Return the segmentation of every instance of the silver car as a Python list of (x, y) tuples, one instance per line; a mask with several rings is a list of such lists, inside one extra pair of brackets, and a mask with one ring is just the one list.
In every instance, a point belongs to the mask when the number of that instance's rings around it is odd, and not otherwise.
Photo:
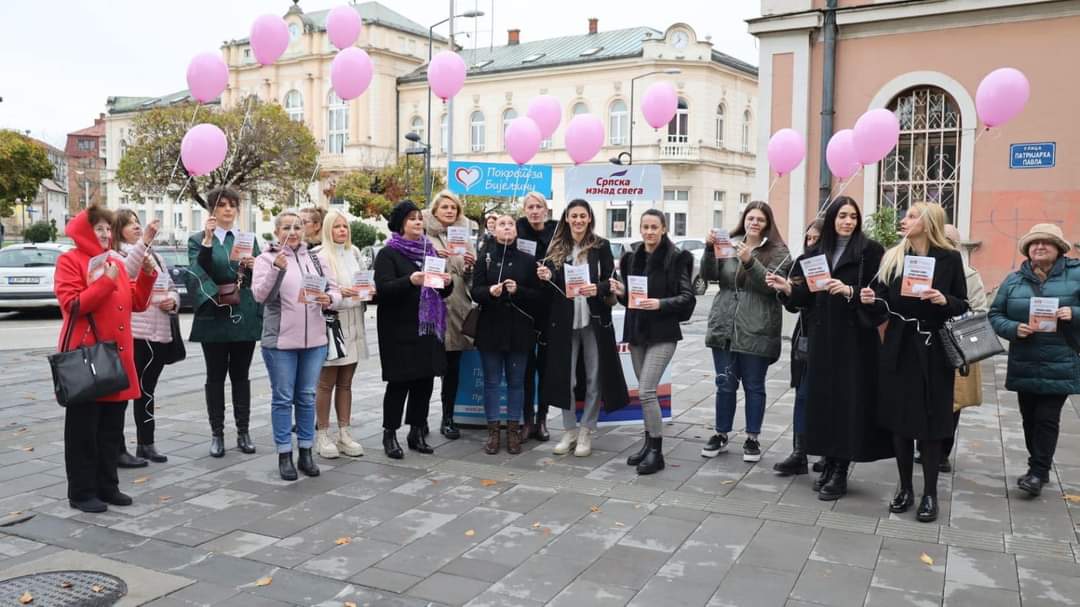
[(704, 240), (696, 239), (677, 239), (673, 241), (679, 249), (691, 252), (693, 258), (692, 279), (692, 283), (694, 290), (697, 295), (701, 295), (705, 294), (708, 285), (701, 275), (701, 266), (706, 244)]
[(70, 245), (54, 243), (24, 243), (11, 245), (0, 250), (0, 310), (16, 310), (55, 307), (59, 306), (54, 290), (54, 275), (56, 263), (60, 255), (74, 247)]

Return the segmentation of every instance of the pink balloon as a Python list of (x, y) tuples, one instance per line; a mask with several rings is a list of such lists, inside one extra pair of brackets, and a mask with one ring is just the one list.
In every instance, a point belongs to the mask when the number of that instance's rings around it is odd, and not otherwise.
[(678, 104), (678, 97), (674, 86), (667, 82), (656, 82), (646, 90), (642, 103), (642, 112), (647, 122), (655, 129), (665, 126), (673, 119), (676, 113)]
[(801, 134), (791, 128), (784, 128), (773, 134), (769, 141), (767, 149), (767, 155), (770, 167), (780, 175), (788, 174), (801, 163), (805, 156), (805, 140)]
[(228, 84), (228, 68), (224, 61), (218, 53), (204, 52), (193, 57), (189, 64), (186, 75), (188, 86), (191, 96), (200, 102), (205, 103), (213, 100), (220, 96)]
[(427, 77), (430, 86), (434, 94), (445, 101), (458, 93), (463, 86), (466, 75), (466, 64), (459, 54), (447, 50), (440, 52), (434, 56), (429, 64)]
[(531, 117), (519, 117), (512, 120), (508, 125), (505, 132), (505, 148), (513, 160), (519, 165), (523, 165), (533, 158), (538, 151), (543, 137), (538, 126)]
[(568, 154), (576, 165), (591, 160), (602, 148), (604, 140), (604, 132), (602, 120), (590, 114), (580, 114), (574, 116), (567, 127), (565, 137), (565, 146)]
[(830, 139), (826, 149), (826, 160), (831, 171), (838, 179), (847, 179), (856, 174), (861, 167), (854, 145), (854, 131), (850, 129), (844, 129), (836, 132)]
[(531, 100), (528, 105), (526, 115), (534, 121), (539, 128), (543, 138), (549, 138), (554, 132), (558, 126), (561, 120), (561, 105), (556, 97), (549, 95), (541, 95)]
[(1030, 96), (1030, 84), (1025, 75), (1019, 70), (1005, 67), (994, 70), (981, 81), (976, 92), (976, 107), (978, 116), (987, 127), (996, 127), (1012, 119), (1022, 111)]
[(331, 82), (335, 92), (342, 100), (350, 100), (363, 94), (369, 86), (373, 76), (373, 65), (371, 59), (364, 50), (354, 47), (350, 47), (338, 52), (331, 64)]
[(899, 122), (895, 114), (887, 109), (879, 108), (865, 112), (857, 121), (854, 127), (853, 142), (857, 157), (860, 163), (866, 165), (873, 164), (883, 159), (898, 144), (900, 128)]
[(329, 39), (334, 46), (340, 50), (353, 46), (358, 38), (362, 28), (362, 20), (358, 12), (350, 4), (334, 8), (327, 16), (326, 27)]
[(289, 43), (289, 32), (286, 24), (283, 19), (274, 15), (266, 14), (260, 16), (253, 22), (250, 33), (250, 43), (256, 59), (262, 65), (271, 65), (284, 53)]
[(225, 158), (228, 146), (226, 137), (223, 131), (215, 125), (204, 123), (195, 126), (188, 130), (182, 140), (181, 147), (181, 158), (185, 167), (189, 173), (195, 176), (203, 176), (209, 174), (220, 166)]

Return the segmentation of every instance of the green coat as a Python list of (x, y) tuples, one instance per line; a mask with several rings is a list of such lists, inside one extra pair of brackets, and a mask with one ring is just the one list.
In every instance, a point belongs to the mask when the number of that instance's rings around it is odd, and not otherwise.
[(764, 283), (767, 271), (785, 276), (792, 262), (788, 249), (784, 244), (770, 242), (753, 249), (749, 266), (735, 258), (716, 260), (712, 246), (706, 246), (702, 262), (702, 274), (706, 281), (716, 281), (721, 288), (714, 299), (709, 316), (705, 344), (712, 348), (728, 348), (732, 351), (765, 357), (774, 362), (779, 358), (781, 350), (782, 308), (775, 291)]
[[(213, 343), (259, 341), (262, 331), (263, 309), (254, 299), (251, 289), (251, 273), (246, 271), (240, 291), (241, 303), (235, 307), (218, 307), (211, 298), (217, 293), (216, 284), (226, 284), (236, 281), (238, 262), (229, 262), (230, 251), (215, 236), (212, 249), (212, 277), (208, 276), (198, 262), (198, 256), (201, 248), (202, 232), (196, 232), (189, 237), (188, 244), (189, 271), (187, 283), (189, 292), (193, 294), (194, 319), (189, 341)], [(256, 239), (252, 255), (256, 257), (261, 253)]]
[[(1066, 339), (1066, 334), (1070, 335), (1073, 346), (1080, 343), (1080, 260), (1062, 257), (1053, 266), (1046, 281), (1041, 284), (1031, 268), (1030, 261), (1025, 261), (1019, 270), (1010, 274), (999, 288), (989, 313), (989, 317), (996, 333), (1011, 342), (1005, 387), (1011, 391), (1049, 395), (1080, 394), (1080, 358)], [(1017, 338), (1017, 329), (1020, 324), (1029, 322), (1030, 298), (1041, 297), (1059, 297), (1059, 307), (1072, 307), (1072, 322), (1059, 321), (1056, 333), (1036, 333), (1024, 339)]]

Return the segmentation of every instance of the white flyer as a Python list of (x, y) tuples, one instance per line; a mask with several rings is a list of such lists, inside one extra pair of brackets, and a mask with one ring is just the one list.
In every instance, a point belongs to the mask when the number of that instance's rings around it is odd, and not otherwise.
[(807, 282), (807, 286), (811, 292), (816, 292), (824, 290), (826, 285), (831, 278), (830, 272), (827, 259), (825, 255), (819, 255), (800, 260), (800, 265)]
[(447, 227), (447, 239), (449, 246), (449, 250), (452, 255), (464, 255), (468, 249), (469, 231), (468, 227), (454, 226)]
[(374, 274), (374, 270), (363, 270), (355, 272), (353, 279), (353, 288), (357, 291), (357, 295), (353, 298), (362, 301), (372, 301), (375, 290), (373, 278)]
[(518, 238), (516, 241), (518, 250), (534, 257), (536, 256), (537, 245), (536, 241)]
[(932, 257), (926, 257), (909, 255), (905, 257), (901, 291), (901, 296), (919, 298), (924, 291), (932, 288), (936, 259)]
[(446, 260), (442, 258), (433, 256), (426, 256), (423, 267), (424, 279), (423, 286), (436, 289), (443, 289), (446, 285)]
[(628, 303), (628, 308), (633, 309), (641, 309), (641, 301), (648, 298), (648, 280), (647, 276), (639, 276), (631, 275), (627, 277)]
[(91, 258), (88, 263), (87, 274), (88, 272), (88, 283), (94, 282), (104, 274), (106, 264), (112, 253), (111, 250)]
[(1059, 307), (1059, 298), (1033, 297), (1030, 300), (1029, 326), (1036, 332), (1055, 333), (1057, 328), (1057, 311)]
[(327, 282), (326, 278), (317, 274), (304, 274), (302, 281), (302, 286), (299, 296), (299, 303), (313, 304), (317, 302), (316, 298), (326, 290)]
[(244, 258), (251, 257), (254, 249), (255, 236), (254, 232), (238, 232), (235, 237), (230, 254), (230, 261), (238, 261)]
[(151, 296), (151, 303), (159, 303), (168, 298), (169, 286), (170, 277), (168, 273), (164, 271), (158, 273), (153, 286)]
[(736, 254), (735, 248), (730, 238), (730, 233), (727, 229), (721, 228), (712, 228), (712, 232), (714, 237), (715, 242), (713, 246), (715, 259), (725, 259), (734, 258)]
[(573, 298), (579, 296), (581, 288), (589, 284), (589, 268), (588, 264), (575, 265), (565, 264), (564, 271), (566, 291), (566, 297)]

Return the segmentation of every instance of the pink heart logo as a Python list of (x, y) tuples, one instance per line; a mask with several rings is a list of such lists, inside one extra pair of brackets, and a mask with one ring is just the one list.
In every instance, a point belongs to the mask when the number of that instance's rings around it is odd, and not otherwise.
[(474, 166), (475, 167), (461, 167), (455, 170), (455, 179), (467, 190), (481, 178), (481, 172), (479, 168)]

